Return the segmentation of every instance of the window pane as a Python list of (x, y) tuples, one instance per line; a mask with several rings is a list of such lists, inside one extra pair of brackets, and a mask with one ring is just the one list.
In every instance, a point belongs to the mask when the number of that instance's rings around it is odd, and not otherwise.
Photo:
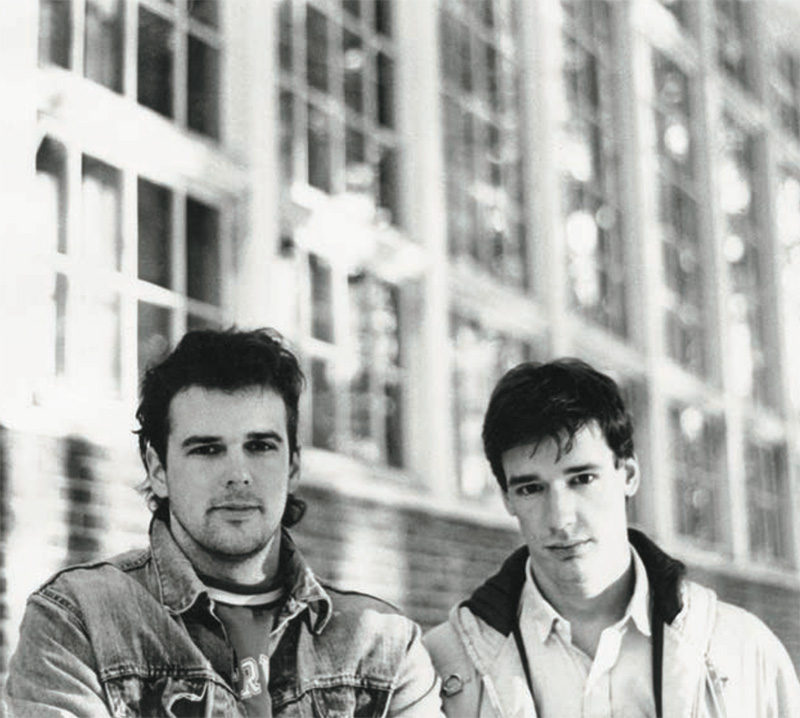
[(392, 35), (392, 4), (391, 0), (375, 0), (375, 28), (378, 33), (388, 36)]
[(393, 148), (382, 147), (379, 165), (378, 205), (388, 211), (388, 220), (396, 225), (400, 224), (399, 192), (398, 181), (398, 171), (396, 159), (396, 152)]
[(39, 31), (38, 52), (40, 65), (54, 64), (66, 68), (70, 67), (72, 31), (71, 0), (40, 0), (39, 11)]
[(220, 233), (219, 211), (192, 198), (187, 198), (186, 205), (187, 294), (190, 298), (219, 306), (221, 301), (220, 250)]
[(188, 46), (188, 98), (187, 119), (189, 128), (216, 139), (220, 138), (219, 107), (219, 94), (220, 90), (219, 73), (219, 51), (190, 34)]
[(394, 62), (382, 52), (377, 56), (377, 80), (378, 124), (384, 127), (394, 128), (394, 98), (393, 94), (395, 82), (394, 77)]
[(174, 115), (173, 102), (173, 81), (174, 48), (173, 27), (169, 21), (140, 6), (139, 11), (139, 29), (137, 65), (138, 102), (171, 119)]
[(372, 168), (366, 161), (366, 141), (363, 133), (355, 129), (348, 127), (346, 133), (345, 159), (346, 165), (345, 187), (348, 192), (361, 192), (372, 195), (373, 183)]
[(335, 417), (336, 403), (333, 380), (330, 375), (330, 369), (327, 363), (319, 359), (313, 359), (311, 363), (312, 417), (312, 444), (316, 447), (332, 450), (336, 449), (336, 421)]
[(396, 466), (402, 465), (402, 421), (399, 380), (400, 360), (398, 294), (396, 289), (378, 281), (364, 273), (348, 277), (348, 290), (350, 305), (350, 338), (353, 344), (353, 368), (350, 374), (350, 443), (352, 453), (368, 462), (382, 462)]
[(332, 276), (330, 266), (324, 259), (312, 254), (309, 259), (311, 273), (312, 297), (312, 336), (323, 341), (334, 342), (334, 327), (332, 287)]
[(292, 0), (280, 0), (278, 12), (278, 26), (279, 62), (281, 70), (288, 72), (292, 72), (294, 67), (293, 54), (293, 34), (292, 11)]
[(738, 0), (715, 0), (717, 52), (718, 62), (728, 75), (746, 89), (752, 90), (754, 83), (750, 42), (752, 42), (746, 15), (748, 3)]
[(309, 86), (325, 93), (328, 89), (328, 72), (329, 60), (328, 55), (327, 20), (326, 16), (314, 8), (309, 6), (307, 10), (306, 24), (307, 80)]
[(66, 252), (66, 154), (62, 145), (49, 138), (45, 138), (40, 145), (36, 158), (37, 184), (36, 190), (37, 211), (33, 219), (37, 225), (36, 237), (39, 248), (44, 251)]
[(788, 489), (788, 465), (784, 446), (764, 444), (751, 440), (748, 442), (746, 460), (749, 527), (749, 544), (752, 557), (758, 560), (792, 566), (794, 562), (794, 553), (791, 547), (791, 516)]
[(717, 477), (724, 476), (725, 465), (724, 452), (724, 428), (720, 420), (706, 415), (699, 409), (693, 406), (673, 406), (670, 413), (673, 445), (673, 468), (676, 491), (676, 516), (680, 533), (708, 546), (722, 546), (722, 497)]
[(356, 17), (361, 17), (361, 4), (362, 0), (342, 0), (342, 6), (345, 10), (351, 14)]
[(290, 187), (295, 178), (294, 165), (295, 132), (294, 113), (294, 97), (291, 91), (281, 90), (280, 95), (280, 149), (281, 173), (286, 187)]
[(385, 387), (386, 417), (385, 423), (387, 456), (386, 461), (389, 466), (401, 468), (405, 465), (403, 453), (404, 441), (402, 417), (403, 396), (402, 385), (398, 382), (388, 382)]
[(308, 129), (307, 133), (308, 145), (308, 178), (309, 184), (326, 192), (330, 192), (332, 184), (331, 169), (331, 139), (328, 115), (317, 109), (312, 105), (308, 105)]
[(219, 27), (219, 14), (220, 0), (188, 0), (187, 9), (190, 17), (210, 26), (215, 28)]
[(83, 156), (83, 239), (82, 256), (90, 263), (117, 271), (121, 270), (122, 247), (121, 224), (121, 175), (120, 171), (93, 158)]
[(138, 371), (140, 377), (144, 374), (145, 370), (165, 358), (170, 348), (172, 312), (169, 308), (154, 305), (139, 301), (138, 306)]
[(69, 354), (76, 359), (69, 371), (76, 385), (82, 390), (102, 396), (118, 396), (120, 391), (121, 368), (120, 317), (120, 299), (116, 293), (103, 292), (87, 296), (81, 304), (79, 320), (68, 326), (68, 341), (75, 341), (75, 350)]
[(343, 33), (343, 58), (344, 80), (344, 97), (346, 105), (357, 113), (362, 114), (364, 110), (364, 75), (366, 63), (366, 54), (363, 48), (361, 37), (345, 29)]
[(172, 192), (166, 188), (140, 178), (138, 182), (138, 278), (166, 288), (172, 287), (171, 249), (172, 245)]
[(122, 92), (123, 38), (123, 2), (119, 0), (87, 0), (84, 54), (84, 73), (87, 78), (117, 92)]

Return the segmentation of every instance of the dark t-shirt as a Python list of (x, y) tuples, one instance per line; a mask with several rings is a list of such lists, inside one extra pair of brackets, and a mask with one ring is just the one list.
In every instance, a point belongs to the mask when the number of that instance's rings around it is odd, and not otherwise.
[[(269, 658), (271, 651), (271, 633), (275, 619), (283, 601), (284, 593), (282, 588), (276, 590), (254, 594), (235, 592), (208, 585), (208, 594), (215, 604), (215, 613), (224, 625), (230, 642), (234, 649), (237, 663), (237, 671), (235, 675), (235, 687), (239, 693), (240, 700), (245, 704), (249, 715), (267, 718), (272, 715), (269, 691)], [(208, 584), (208, 579), (204, 577), (204, 581)]]

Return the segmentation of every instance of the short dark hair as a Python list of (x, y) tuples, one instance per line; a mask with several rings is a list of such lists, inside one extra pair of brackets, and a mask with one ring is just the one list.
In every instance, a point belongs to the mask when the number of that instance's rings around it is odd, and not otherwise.
[[(147, 469), (146, 454), (148, 446), (152, 447), (166, 468), (170, 404), (180, 391), (193, 386), (230, 392), (256, 386), (272, 389), (282, 397), (286, 408), (288, 448), (292, 459), (299, 451), (298, 437), (299, 401), (305, 379), (297, 358), (278, 331), (267, 328), (245, 331), (234, 327), (224, 330), (197, 330), (186, 333), (172, 353), (159, 363), (147, 369), (141, 382), (140, 401), (136, 414), (139, 425), (138, 436), (140, 456)], [(300, 520), (305, 508), (304, 503), (291, 494), (283, 518), (284, 525), (291, 525)], [(166, 500), (155, 496), (147, 478), (141, 488), (152, 510), (166, 506)]]
[(553, 439), (560, 452), (568, 452), (577, 433), (589, 423), (596, 421), (617, 461), (634, 457), (633, 423), (615, 381), (580, 359), (562, 358), (548, 363), (526, 362), (513, 367), (499, 380), (491, 396), (484, 419), (482, 435), (485, 455), (502, 490), (508, 490), (501, 457), (505, 451), (527, 443), (539, 444), (543, 439)]

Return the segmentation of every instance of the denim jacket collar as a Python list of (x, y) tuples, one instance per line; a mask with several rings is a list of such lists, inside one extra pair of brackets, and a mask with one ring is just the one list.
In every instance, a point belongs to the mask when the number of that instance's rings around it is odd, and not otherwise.
[[(177, 614), (184, 613), (194, 606), (201, 596), (208, 597), (206, 588), (197, 575), (193, 566), (171, 535), (166, 511), (156, 511), (150, 525), (150, 543), (161, 600), (170, 612)], [(284, 578), (287, 597), (276, 622), (276, 627), (289, 622), (308, 609), (310, 627), (314, 633), (320, 633), (331, 618), (332, 606), (331, 600), (285, 529), (282, 529), (281, 554), (280, 563)]]

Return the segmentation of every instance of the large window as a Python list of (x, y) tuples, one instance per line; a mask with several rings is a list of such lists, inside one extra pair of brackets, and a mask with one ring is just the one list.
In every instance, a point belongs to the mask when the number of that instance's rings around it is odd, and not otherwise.
[(763, 442), (750, 438), (746, 447), (746, 478), (749, 524), (749, 549), (753, 559), (775, 564), (794, 566), (794, 555), (792, 544), (791, 519), (792, 515), (788, 483), (788, 470), (786, 450), (783, 445)]
[[(285, 232), (298, 239), (300, 271), (307, 287), (308, 319), (304, 324), (304, 350), (310, 362), (311, 445), (384, 466), (403, 467), (406, 459), (404, 428), (404, 374), (401, 343), (402, 315), (400, 286), (385, 279), (384, 264), (376, 268), (378, 250), (409, 243), (399, 232), (403, 224), (399, 178), (401, 148), (396, 119), (397, 61), (394, 3), (377, 0), (281, 0), (276, 5), (280, 119), (280, 154)], [(288, 209), (304, 202), (311, 219), (299, 221)]]
[[(38, 198), (42, 211), (38, 226), (40, 256), (52, 270), (51, 311), (47, 329), (51, 344), (50, 374), (60, 381), (98, 398), (124, 398), (135, 392), (137, 376), (153, 359), (159, 359), (185, 329), (220, 324), (224, 319), (221, 297), (224, 235), (219, 207), (180, 189), (166, 187), (141, 177), (127, 184), (122, 170), (91, 156), (68, 152), (60, 141), (47, 137), (42, 141), (36, 157)], [(127, 332), (135, 327), (138, 338), (138, 353), (135, 357), (124, 349)], [(134, 192), (135, 218), (127, 215), (127, 191)], [(68, 191), (71, 178), (80, 182), (80, 192)]]
[[(220, 3), (206, 0), (185, 0), (178, 2), (163, 0), (137, 0), (135, 29), (126, 27), (128, 0), (40, 0), (39, 59), (41, 65), (57, 65), (74, 71), (114, 91), (136, 99), (139, 103), (191, 130), (216, 139), (220, 138), (220, 67), (221, 60)], [(126, 45), (134, 36), (137, 40), (136, 53), (126, 53)], [(127, 73), (125, 63), (128, 56), (136, 65), (132, 73)], [(126, 84), (126, 76), (136, 79)]]
[(405, 461), (403, 426), (403, 369), (401, 339), (401, 297), (397, 288), (365, 272), (349, 273), (314, 254), (309, 254), (307, 267), (311, 294), (310, 336), (306, 351), (310, 358), (310, 388), (312, 416), (311, 444), (316, 447), (347, 454), (371, 463), (401, 468)]
[(516, 13), (520, 10), (517, 0), (489, 0), (485, 2), (460, 2), (442, 0), (439, 18), (440, 52), (442, 72), (444, 139), (449, 249), (452, 256), (470, 259), (485, 271), (514, 287), (526, 288), (529, 281), (527, 264), (528, 254), (523, 208), (524, 198), (522, 118), (520, 91), (521, 64)]
[(670, 434), (675, 503), (676, 528), (680, 534), (709, 549), (722, 549), (725, 545), (724, 528), (725, 498), (720, 483), (725, 474), (725, 439), (724, 424), (720, 418), (703, 412), (699, 407), (685, 404), (674, 404), (670, 410)]
[(606, 0), (564, 0), (561, 5), (563, 12), (563, 56), (562, 75), (567, 114), (563, 129), (563, 206), (570, 295), (573, 306), (584, 315), (620, 335), (627, 334), (626, 283), (619, 179), (622, 138), (618, 134), (616, 61), (615, 10), (617, 4)]
[(278, 4), (278, 56), (280, 72), (281, 171), (286, 187), (296, 184), (308, 185), (330, 195), (353, 194), (368, 200), (374, 206), (378, 220), (397, 225), (402, 224), (399, 190), (399, 143), (396, 127), (395, 93), (396, 89), (396, 51), (392, 18), (393, 2), (354, 0), (350, 2), (296, 2), (281, 0)]
[(707, 287), (706, 268), (708, 264), (702, 241), (699, 213), (699, 188), (696, 173), (697, 144), (693, 124), (692, 84), (688, 75), (663, 54), (653, 51), (653, 114), (658, 164), (658, 225), (661, 236), (665, 291), (665, 318), (666, 346), (670, 357), (687, 369), (700, 376), (707, 374), (708, 367), (706, 333), (709, 322), (706, 300)]
[(481, 436), (483, 419), (491, 392), (503, 373), (520, 362), (531, 358), (530, 346), (526, 342), (498, 332), (487, 330), (477, 321), (455, 316), (451, 324), (453, 383), (453, 410), (454, 445), (460, 490), (465, 497), (478, 498), (495, 492), (495, 480), (483, 453)]
[(723, 253), (725, 258), (729, 287), (728, 310), (730, 325), (729, 355), (732, 362), (734, 389), (741, 395), (746, 396), (763, 405), (770, 405), (775, 399), (769, 359), (771, 355), (769, 330), (771, 323), (768, 288), (766, 267), (769, 257), (764, 240), (762, 186), (758, 176), (759, 148), (760, 144), (756, 135), (744, 127), (730, 115), (725, 115), (721, 126), (722, 152), (718, 178), (721, 207), (724, 217)]

